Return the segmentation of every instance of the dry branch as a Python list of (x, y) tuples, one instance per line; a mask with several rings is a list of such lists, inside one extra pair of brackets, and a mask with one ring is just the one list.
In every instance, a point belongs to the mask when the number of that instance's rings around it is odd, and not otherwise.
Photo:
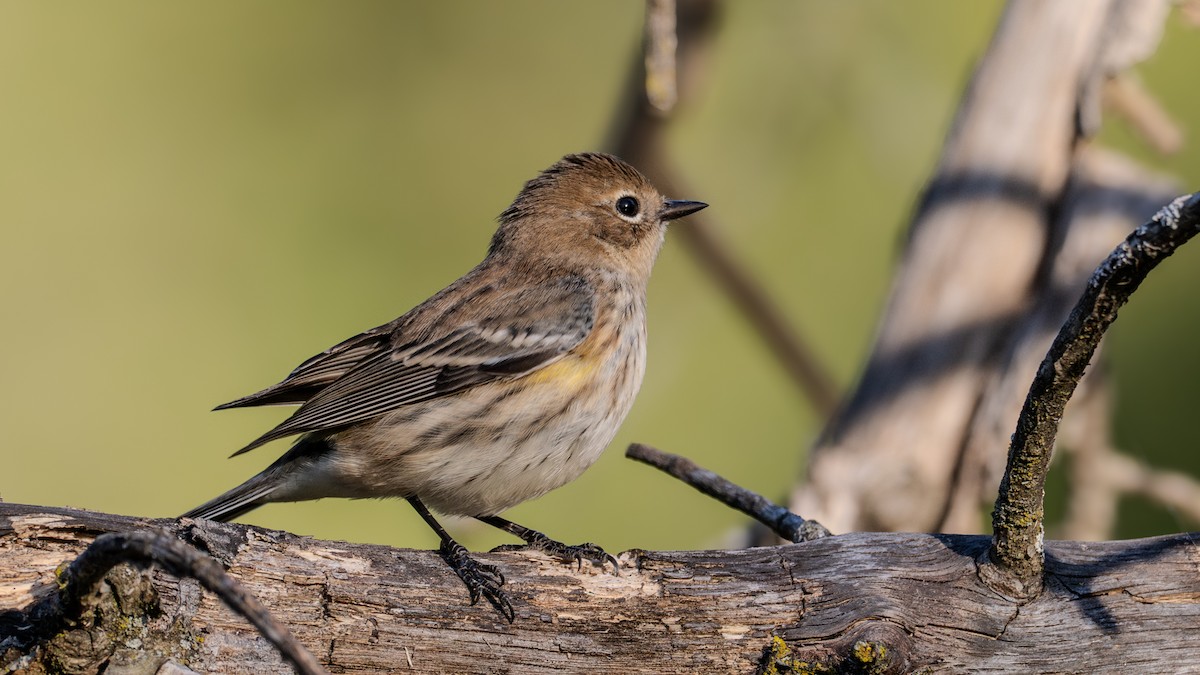
[[(1160, 505), (1194, 523), (1200, 523), (1200, 481), (1180, 472), (1155, 468), (1144, 461), (1104, 445), (1091, 449), (1081, 457), (1073, 457), (1070, 466), (1073, 484), (1087, 487), (1071, 489), (1066, 521), (1061, 529), (1063, 534), (1072, 538), (1098, 540), (1105, 538), (1113, 529), (1117, 514), (1116, 505), (1122, 496), (1134, 495)], [(1067, 444), (1067, 454), (1075, 455), (1079, 450)]]
[[(540, 673), (571, 671), (626, 673), (749, 673), (767, 653), (819, 667), (906, 673), (926, 667), (935, 672), (1198, 672), (1192, 638), (1200, 627), (1200, 592), (1196, 583), (1198, 551), (1191, 535), (1097, 544), (1052, 542), (1047, 545), (1049, 582), (1043, 595), (1025, 605), (997, 595), (978, 579), (976, 563), (989, 542), (982, 536), (864, 533), (828, 537), (805, 543), (737, 551), (625, 552), (620, 576), (585, 567), (582, 573), (540, 554), (524, 552), (480, 556), (505, 567), (518, 617), (511, 626), (489, 608), (466, 605), (460, 583), (433, 552), (315, 540), (246, 526), (145, 520), (62, 509), (0, 504), (0, 607), (23, 608), (57, 590), (56, 566), (77, 556), (99, 533), (161, 527), (204, 547), (268, 607), (331, 672)], [(290, 669), (259, 633), (192, 581), (156, 571), (147, 580), (147, 600), (110, 613), (83, 640), (65, 632), (45, 648), (77, 665), (65, 672), (91, 672), (118, 653), (134, 651), (203, 672), (287, 673)], [(104, 589), (123, 598), (138, 578), (116, 578)], [(21, 657), (0, 645), (4, 665)]]
[(681, 456), (663, 452), (647, 445), (634, 443), (627, 448), (626, 457), (637, 460), (659, 469), (707, 495), (754, 518), (784, 540), (797, 543), (830, 536), (830, 532), (819, 523), (802, 517), (752, 491), (745, 489)]
[(1045, 479), (1059, 424), (1066, 405), (1106, 331), (1121, 308), (1153, 268), (1200, 231), (1200, 193), (1180, 197), (1129, 236), (1097, 270), (1039, 368), (1018, 421), (993, 518), (994, 540), (988, 556), (1002, 571), (994, 583), (1016, 597), (1031, 597), (1040, 591), (1043, 573), (1044, 501)]

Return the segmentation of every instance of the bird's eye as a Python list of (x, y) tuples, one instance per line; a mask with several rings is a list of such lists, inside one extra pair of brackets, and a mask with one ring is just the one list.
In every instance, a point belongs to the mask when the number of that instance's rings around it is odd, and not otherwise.
[(640, 206), (638, 200), (630, 196), (625, 196), (617, 200), (616, 204), (616, 208), (620, 214), (630, 218), (637, 216), (639, 212)]

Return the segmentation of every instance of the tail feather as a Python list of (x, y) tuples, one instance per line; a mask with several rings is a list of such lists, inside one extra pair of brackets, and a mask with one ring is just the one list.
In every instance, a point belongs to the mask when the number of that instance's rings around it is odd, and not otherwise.
[(304, 436), (292, 448), (267, 468), (240, 485), (195, 508), (180, 516), (184, 518), (200, 518), (223, 522), (232, 520), (270, 502), (317, 498), (325, 495), (297, 496), (294, 483), (296, 478), (306, 476), (324, 455), (333, 450), (326, 439)]
[(223, 522), (227, 522), (247, 513), (270, 501), (270, 496), (279, 486), (278, 480), (273, 476), (268, 478), (269, 471), (264, 471), (240, 485), (189, 511), (181, 516), (185, 518), (199, 518)]

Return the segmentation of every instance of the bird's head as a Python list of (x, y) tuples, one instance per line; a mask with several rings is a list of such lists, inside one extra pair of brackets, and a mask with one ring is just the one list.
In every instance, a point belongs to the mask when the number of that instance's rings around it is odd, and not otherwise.
[(509, 208), (501, 214), (499, 227), (492, 240), (489, 255), (531, 256), (545, 261), (572, 266), (591, 264), (615, 271), (623, 271), (643, 280), (648, 276), (662, 242), (668, 222), (707, 207), (703, 202), (666, 200), (643, 175), (627, 163), (613, 156), (597, 153), (583, 153), (566, 156), (528, 182)]

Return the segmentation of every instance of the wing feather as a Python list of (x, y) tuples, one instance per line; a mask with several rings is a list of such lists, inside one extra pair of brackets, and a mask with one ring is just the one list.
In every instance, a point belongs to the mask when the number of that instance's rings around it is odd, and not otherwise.
[(303, 405), (285, 421), (234, 454), (240, 454), (272, 440), (300, 433), (335, 429), (366, 420), (407, 405), (443, 396), (491, 381), (530, 372), (555, 361), (588, 337), (594, 322), (594, 290), (578, 276), (558, 276), (532, 287), (509, 290), (498, 284), (470, 294), (472, 302), (452, 304), (449, 311), (439, 311), (439, 295), (394, 322), (357, 336), (302, 364), (282, 384), (223, 406), (260, 405), (306, 394)]
[(213, 410), (258, 406), (303, 403), (324, 387), (338, 379), (354, 367), (389, 348), (388, 336), (379, 332), (377, 328), (349, 339), (307, 360), (291, 372), (282, 382), (255, 393), (218, 406)]

